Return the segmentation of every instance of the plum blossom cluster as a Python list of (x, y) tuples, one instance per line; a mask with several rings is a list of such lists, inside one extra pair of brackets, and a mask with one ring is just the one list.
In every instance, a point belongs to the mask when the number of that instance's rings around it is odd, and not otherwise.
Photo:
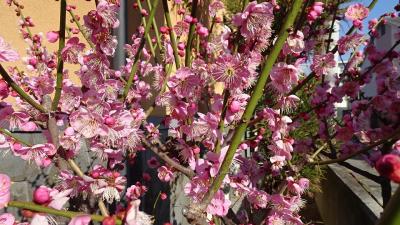
[[(190, 203), (184, 214), (192, 224), (212, 224), (220, 218), (232, 220), (236, 224), (305, 224), (299, 210), (306, 204), (302, 196), (318, 183), (314, 177), (306, 173), (319, 165), (344, 161), (353, 156), (362, 157), (385, 178), (400, 183), (400, 77), (397, 65), (399, 55), (394, 46), (387, 52), (377, 48), (369, 37), (380, 38), (376, 28), (386, 22), (387, 17), (371, 20), (367, 31), (363, 34), (362, 26), (371, 10), (358, 2), (349, 6), (343, 16), (359, 30), (345, 34), (336, 41), (330, 40), (338, 5), (313, 2), (300, 13), (304, 1), (296, 0), (288, 5), (275, 1), (251, 2), (229, 19), (221, 20), (226, 9), (222, 0), (212, 0), (208, 8), (210, 20), (202, 20), (196, 13), (201, 5), (197, 0), (188, 2), (156, 0), (146, 9), (139, 0), (133, 6), (135, 13), (142, 15), (142, 23), (127, 43), (119, 43), (112, 30), (119, 27), (119, 1), (101, 0), (81, 18), (75, 6), (61, 0), (61, 12), (69, 15), (71, 24), (61, 21), (60, 30), (36, 34), (32, 32), (34, 18), (23, 17), (23, 5), (16, 0), (6, 2), (18, 13), (20, 33), (27, 46), (26, 55), (20, 59), (26, 68), (0, 66), (0, 93), (1, 149), (41, 168), (56, 166), (58, 181), (54, 186), (38, 186), (32, 194), (33, 203), (28, 208), (11, 199), (11, 179), (0, 173), (0, 207), (25, 207), (23, 222), (8, 213), (0, 215), (0, 224), (52, 224), (57, 220), (52, 214), (70, 217), (70, 225), (87, 224), (94, 220), (105, 225), (123, 224), (132, 225), (151, 225), (157, 218), (139, 208), (150, 191), (149, 180), (170, 184), (182, 175), (189, 178), (182, 188)], [(143, 173), (142, 179), (131, 182), (125, 169), (142, 151), (151, 151), (154, 155), (146, 162), (150, 172)], [(21, 56), (0, 36), (0, 63), (19, 61)], [(15, 135), (14, 131), (34, 132), (42, 131), (46, 140), (39, 144), (29, 143)], [(114, 67), (110, 61), (118, 45), (123, 46), (127, 57), (121, 67)], [(83, 170), (74, 160), (85, 150), (95, 158), (90, 168)], [(160, 124), (150, 123), (148, 118), (156, 107), (167, 110)], [(163, 3), (166, 24), (159, 27), (154, 18), (159, 1)], [(348, 114), (338, 117), (334, 106), (345, 100), (351, 102)], [(376, 82), (376, 95), (369, 99), (361, 98), (364, 86)], [(338, 55), (351, 54), (343, 70), (338, 75)], [(102, 215), (95, 215), (98, 208), (82, 207), (91, 200), (97, 201)], [(59, 52), (51, 52), (46, 45), (60, 43)], [(171, 25), (170, 11), (176, 11), (177, 21)], [(86, 210), (78, 214), (68, 211), (68, 207)], [(159, 198), (164, 201), (169, 195), (160, 191)], [(236, 213), (232, 209), (235, 204), (244, 205)], [(168, 129), (166, 135), (159, 127)], [(259, 214), (256, 222), (253, 213)], [(307, 126), (312, 121), (313, 129)], [(13, 97), (17, 104), (10, 102)]]

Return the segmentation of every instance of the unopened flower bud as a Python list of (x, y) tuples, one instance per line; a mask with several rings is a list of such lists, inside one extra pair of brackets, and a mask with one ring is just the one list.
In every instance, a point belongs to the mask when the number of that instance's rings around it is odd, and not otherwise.
[(50, 196), (50, 192), (48, 188), (46, 187), (41, 186), (34, 191), (33, 196), (33, 201), (38, 204), (44, 204), (50, 201), (51, 197)]

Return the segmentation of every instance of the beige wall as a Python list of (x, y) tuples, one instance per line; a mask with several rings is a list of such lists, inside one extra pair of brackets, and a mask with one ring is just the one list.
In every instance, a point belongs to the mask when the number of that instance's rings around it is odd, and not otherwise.
[[(53, 0), (19, 0), (20, 4), (24, 5), (23, 14), (32, 18), (35, 25), (36, 26), (31, 29), (34, 34), (42, 32), (45, 37), (46, 32), (59, 29), (59, 10), (60, 2)], [(19, 17), (15, 16), (14, 7), (9, 7), (4, 0), (0, 0), (0, 35), (23, 57), (25, 54), (27, 46), (20, 34), (18, 30), (18, 25)], [(131, 35), (135, 32), (141, 21), (139, 11), (132, 8), (133, 2), (137, 0), (127, 0), (127, 43), (131, 41)], [(95, 1), (75, 0), (70, 0), (66, 3), (78, 6), (74, 13), (81, 17), (89, 11), (95, 8)], [(160, 0), (156, 17), (159, 27), (164, 25), (164, 18), (162, 6), (162, 2)], [(199, 13), (199, 17), (203, 18), (203, 24), (205, 24), (204, 18), (208, 11), (207, 6), (206, 7), (208, 0), (202, 1), (198, 11)], [(4, 66), (16, 66), (21, 70), (26, 71), (24, 64), (20, 61), (18, 62), (8, 63), (4, 63)], [(45, 38), (44, 43), (50, 51), (58, 51), (58, 43), (48, 43)], [(78, 68), (67, 64), (64, 67), (71, 70), (70, 77), (74, 82), (79, 83), (78, 79), (73, 75), (73, 71)], [(174, 24), (178, 19), (178, 15), (174, 11), (176, 10), (171, 8), (171, 16)], [(165, 111), (159, 108), (154, 111), (154, 115), (162, 115)], [(67, 26), (75, 27), (75, 24), (69, 22), (71, 18), (67, 12)], [(146, 9), (146, 1), (141, 2)], [(80, 37), (83, 43), (85, 43), (84, 38)], [(152, 94), (156, 96), (157, 92)], [(8, 99), (5, 101), (13, 101)], [(152, 103), (148, 103), (147, 107)]]
[[(25, 17), (30, 16), (36, 26), (31, 28), (32, 33), (35, 34), (42, 32), (45, 38), (45, 36), (48, 31), (55, 31), (59, 30), (59, 12), (60, 2), (52, 0), (19, 0), (19, 3), (24, 6), (23, 13)], [(19, 31), (18, 22), (21, 19), (14, 13), (15, 6), (9, 7), (4, 1), (0, 1), (0, 35), (4, 38), (6, 42), (10, 44), (14, 50), (18, 51), (21, 58), (25, 56), (27, 47), (27, 43), (23, 40)], [(81, 17), (91, 9), (95, 7), (94, 1), (74, 0), (76, 1), (67, 1), (67, 3), (76, 5), (78, 3), (75, 13)], [(6, 69), (9, 66), (17, 66), (19, 70), (26, 71), (26, 67), (21, 60), (17, 62), (3, 63)], [(49, 51), (58, 51), (58, 42), (54, 43), (50, 43), (45, 39), (44, 42)], [(66, 64), (65, 68), (72, 71), (77, 69), (79, 67)], [(67, 26), (74, 27), (76, 26), (69, 22), (71, 18), (67, 13)], [(78, 78), (71, 73), (70, 79), (79, 84)], [(13, 103), (16, 101), (11, 97), (9, 97), (4, 101)], [(84, 40), (82, 36), (80, 39)]]
[[(59, 12), (60, 2), (53, 0), (18, 0), (24, 6), (23, 13), (25, 17), (30, 16), (33, 20), (35, 27), (31, 28), (33, 34), (41, 32), (45, 35), (47, 31), (53, 30), (57, 32), (59, 24)], [(4, 1), (0, 1), (0, 36), (1, 36), (17, 50), (20, 55), (24, 57), (27, 46), (21, 37), (18, 27), (19, 16), (18, 18), (14, 12), (15, 6), (9, 7)], [(82, 17), (82, 15), (95, 7), (94, 1), (75, 0), (73, 1), (66, 1), (70, 4), (77, 5), (77, 9), (75, 13)], [(57, 51), (58, 47), (58, 43), (49, 43), (45, 41), (46, 47), (47, 45), (50, 51)], [(24, 69), (21, 63), (8, 63), (7, 65), (18, 65), (19, 69)], [(70, 18), (69, 14), (67, 14), (67, 26), (76, 27), (68, 21), (72, 18)]]

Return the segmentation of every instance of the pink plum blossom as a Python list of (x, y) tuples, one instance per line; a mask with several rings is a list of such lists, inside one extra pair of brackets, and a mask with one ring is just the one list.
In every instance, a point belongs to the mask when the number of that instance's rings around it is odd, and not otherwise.
[(17, 61), (19, 58), (19, 56), (17, 52), (13, 50), (9, 44), (5, 42), (5, 41), (0, 35), (0, 62), (10, 62)]
[(143, 185), (139, 182), (136, 182), (136, 184), (131, 186), (127, 189), (126, 194), (127, 198), (131, 200), (135, 200), (140, 198), (142, 196), (147, 192), (147, 187)]
[(79, 63), (78, 62), (79, 53), (85, 48), (85, 44), (79, 42), (79, 38), (77, 37), (71, 37), (66, 43), (66, 44), (61, 53), (61, 55), (64, 61), (75, 64)]
[(210, 203), (207, 207), (207, 212), (213, 215), (222, 216), (223, 216), (227, 215), (229, 208), (231, 204), (231, 201), (225, 197), (225, 195), (220, 189), (214, 196)]
[(91, 112), (87, 109), (82, 107), (75, 111), (73, 112), (70, 117), (72, 127), (78, 132), (86, 138), (91, 138), (100, 134), (106, 134), (106, 128), (101, 117), (101, 116), (94, 112)]
[(173, 177), (174, 176), (172, 171), (167, 167), (166, 166), (162, 166), (160, 167), (159, 167), (157, 171), (158, 171), (158, 176), (161, 181), (166, 182), (170, 182)]
[(298, 80), (299, 80), (298, 69), (293, 65), (289, 65), (282, 63), (278, 63), (273, 69), (270, 76), (272, 81), (271, 85), (280, 93), (286, 93), (290, 91), (292, 86), (293, 85), (297, 84)]
[(354, 21), (358, 20), (362, 20), (366, 18), (367, 17), (369, 13), (369, 9), (364, 6), (364, 5), (360, 3), (356, 3), (349, 6), (346, 11), (345, 14), (346, 19)]
[(224, 82), (227, 88), (237, 88), (241, 86), (242, 80), (247, 78), (250, 74), (248, 70), (244, 67), (243, 63), (239, 58), (229, 54), (224, 54), (217, 59), (216, 63), (212, 66), (212, 70), (211, 72), (214, 77), (217, 81)]
[(90, 221), (91, 221), (91, 217), (88, 215), (78, 215), (80, 216), (73, 217), (69, 223), (68, 225), (89, 225)]
[(336, 66), (336, 64), (333, 53), (328, 53), (324, 55), (315, 55), (313, 58), (313, 62), (311, 66), (311, 69), (315, 72), (317, 76), (327, 75), (328, 71)]
[(11, 198), (11, 194), (10, 192), (11, 186), (11, 182), (10, 177), (4, 174), (0, 174), (0, 209), (2, 209), (7, 205)]
[(14, 225), (15, 223), (15, 217), (10, 213), (4, 213), (0, 215), (0, 224), (5, 225)]
[(247, 5), (243, 13), (239, 13), (234, 16), (232, 21), (235, 25), (239, 27), (242, 35), (247, 38), (259, 37), (267, 39), (271, 36), (271, 25), (273, 21), (273, 5), (268, 2), (264, 2), (257, 5), (257, 1), (253, 1)]
[(57, 150), (53, 144), (49, 143), (44, 143), (46, 144), (38, 144), (31, 147), (24, 147), (17, 149), (13, 148), (14, 155), (21, 157), (22, 159), (30, 161), (30, 160), (34, 160), (37, 166), (41, 167), (45, 167), (49, 166), (52, 162), (50, 157), (51, 157), (56, 154)]
[(134, 200), (129, 203), (129, 206), (128, 206), (126, 215), (125, 220), (126, 225), (149, 225), (153, 224), (153, 217), (139, 210), (140, 200)]
[(51, 31), (47, 32), (46, 36), (47, 40), (51, 43), (54, 43), (58, 41), (59, 36), (59, 32), (57, 31)]

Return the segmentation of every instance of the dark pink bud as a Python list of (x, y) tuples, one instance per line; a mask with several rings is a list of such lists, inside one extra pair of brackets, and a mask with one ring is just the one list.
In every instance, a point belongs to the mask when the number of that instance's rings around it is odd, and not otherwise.
[(57, 31), (49, 31), (51, 32), (47, 32), (46, 36), (47, 40), (51, 43), (54, 43), (58, 41), (59, 36), (59, 32)]
[(187, 15), (184, 17), (184, 21), (187, 23), (192, 23), (193, 19), (191, 16)]
[(111, 126), (115, 125), (116, 122), (114, 118), (110, 117), (106, 117), (104, 121), (107, 126)]
[(168, 34), (169, 32), (169, 28), (165, 26), (161, 26), (160, 28), (160, 32), (163, 34)]
[(241, 107), (239, 102), (237, 101), (232, 101), (229, 107), (229, 108), (232, 113), (236, 113), (240, 111)]
[(45, 187), (40, 187), (36, 189), (33, 194), (33, 201), (38, 204), (44, 204), (50, 201), (51, 198), (50, 195), (49, 189)]
[(114, 178), (117, 178), (121, 176), (119, 172), (114, 171), (112, 174)]
[(163, 200), (167, 199), (167, 194), (165, 193), (161, 193), (160, 196), (161, 199)]
[(49, 68), (55, 68), (56, 66), (56, 65), (55, 61), (52, 60), (48, 62), (47, 65)]
[(92, 171), (94, 172), (91, 172), (91, 177), (95, 179), (99, 178), (100, 177), (100, 173), (96, 171)]
[(354, 26), (358, 28), (361, 28), (362, 26), (362, 21), (360, 20), (354, 20), (353, 23)]
[(193, 148), (193, 153), (195, 154), (199, 154), (200, 152), (200, 148), (196, 146), (197, 147)]
[(377, 162), (375, 166), (380, 175), (387, 177), (393, 181), (397, 183), (400, 183), (400, 158), (398, 155), (392, 154), (389, 154), (382, 156)]
[(105, 217), (102, 222), (102, 225), (115, 225), (116, 223), (115, 218), (111, 216), (107, 216), (109, 217)]
[(184, 15), (186, 11), (185, 9), (179, 9), (178, 11), (178, 15)]
[(151, 179), (151, 175), (150, 174), (145, 172), (145, 174), (144, 172), (142, 176), (145, 181), (150, 181)]
[(148, 12), (144, 9), (142, 9), (141, 12), (142, 16), (148, 16)]
[(209, 33), (207, 28), (200, 25), (201, 26), (196, 27), (198, 28), (196, 29), (199, 36), (204, 37), (208, 36)]
[(177, 47), (178, 47), (179, 50), (184, 50), (185, 48), (185, 44), (183, 42), (179, 42)]
[(10, 93), (9, 90), (8, 84), (2, 79), (0, 79), (0, 94), (1, 98), (6, 98), (9, 94)]
[(37, 63), (37, 62), (36, 58), (30, 58), (29, 60), (29, 64), (35, 67)]
[(18, 143), (14, 143), (13, 145), (13, 149), (19, 151), (17, 150), (21, 150), (23, 146), (21, 145), (23, 144)]

